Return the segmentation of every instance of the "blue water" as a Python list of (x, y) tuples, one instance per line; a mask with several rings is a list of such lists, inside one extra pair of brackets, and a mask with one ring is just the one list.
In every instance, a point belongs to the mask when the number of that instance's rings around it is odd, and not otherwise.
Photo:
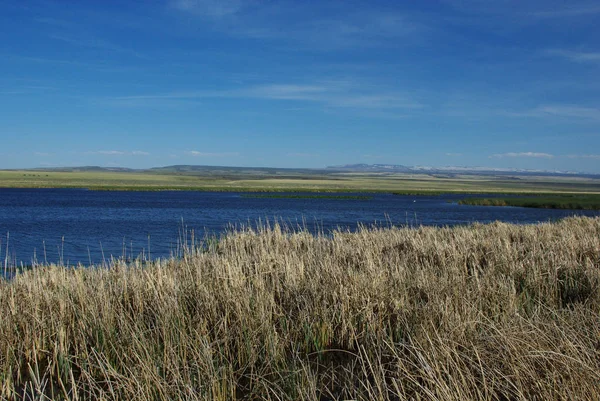
[(202, 239), (206, 233), (219, 235), (232, 224), (256, 224), (258, 220), (274, 222), (275, 218), (293, 228), (301, 226), (311, 231), (329, 231), (338, 227), (354, 230), (359, 224), (428, 225), (444, 226), (477, 222), (491, 222), (496, 220), (518, 223), (530, 223), (555, 220), (572, 215), (599, 216), (599, 211), (579, 211), (502, 207), (467, 206), (455, 203), (466, 195), (418, 196), (402, 196), (387, 194), (367, 194), (373, 198), (368, 200), (248, 198), (239, 193), (176, 191), (154, 192), (110, 192), (73, 189), (0, 189), (0, 259), (3, 264), (6, 256), (12, 265), (62, 261), (74, 265), (78, 263), (99, 263), (112, 257), (136, 258), (142, 255), (146, 258), (167, 257), (177, 253), (179, 244), (194, 233), (196, 239)]

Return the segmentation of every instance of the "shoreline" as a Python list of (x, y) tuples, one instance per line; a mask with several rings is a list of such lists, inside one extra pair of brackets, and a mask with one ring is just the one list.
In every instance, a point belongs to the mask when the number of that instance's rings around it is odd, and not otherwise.
[(598, 191), (559, 191), (525, 190), (520, 191), (510, 190), (486, 189), (477, 190), (465, 189), (450, 189), (446, 190), (432, 189), (417, 190), (413, 189), (375, 189), (366, 187), (362, 188), (314, 188), (292, 187), (251, 187), (247, 186), (229, 187), (199, 186), (195, 187), (167, 186), (88, 186), (84, 185), (36, 186), (32, 185), (26, 186), (0, 186), (0, 190), (19, 189), (64, 189), (97, 191), (148, 192), (185, 191), (196, 192), (228, 192), (251, 193), (343, 193), (378, 194), (427, 196), (446, 195), (480, 195), (487, 194), (500, 196), (505, 195), (528, 196), (534, 197), (563, 195), (572, 196), (600, 195)]

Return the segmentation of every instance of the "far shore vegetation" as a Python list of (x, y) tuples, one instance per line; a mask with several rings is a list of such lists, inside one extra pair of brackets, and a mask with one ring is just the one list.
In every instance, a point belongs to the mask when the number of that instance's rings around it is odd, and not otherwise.
[(446, 193), (550, 194), (559, 193), (581, 193), (600, 194), (600, 179), (587, 177), (542, 176), (513, 176), (455, 175), (442, 177), (438, 175), (399, 173), (352, 173), (302, 170), (304, 171), (266, 169), (212, 168), (205, 171), (147, 170), (143, 171), (90, 169), (32, 170), (0, 170), (0, 188), (78, 188), (94, 190), (160, 191), (173, 190), (256, 192), (328, 192), (395, 193), (401, 195), (434, 195)]
[(287, 193), (283, 194), (272, 193), (268, 194), (261, 194), (251, 193), (249, 194), (243, 194), (242, 197), (245, 198), (273, 199), (310, 199), (341, 200), (370, 200), (373, 198), (371, 196), (363, 195), (342, 195), (320, 194), (291, 194)]
[(329, 236), (288, 230), (278, 225), (238, 229), (206, 243), (190, 244), (180, 257), (145, 262), (116, 260), (93, 268), (41, 265), (0, 281), (0, 400), (234, 400), (382, 400), (597, 400), (600, 380), (600, 218), (571, 217), (557, 222), (523, 225), (500, 223), (447, 227), (409, 227), (363, 228), (356, 232), (336, 231)]
[(465, 205), (492, 206), (508, 206), (537, 208), (560, 209), (589, 210), (600, 210), (600, 195), (580, 194), (564, 194), (563, 195), (520, 197), (504, 198), (506, 197), (482, 198), (470, 198), (461, 200), (457, 203)]

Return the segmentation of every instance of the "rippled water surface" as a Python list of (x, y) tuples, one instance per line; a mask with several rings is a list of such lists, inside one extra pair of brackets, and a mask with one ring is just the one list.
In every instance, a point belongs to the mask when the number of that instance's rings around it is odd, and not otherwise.
[(220, 234), (231, 224), (256, 224), (258, 220), (271, 222), (275, 219), (285, 222), (293, 228), (303, 226), (312, 231), (322, 230), (326, 232), (338, 227), (354, 230), (359, 224), (430, 225), (451, 225), (499, 220), (507, 222), (526, 223), (554, 220), (575, 214), (580, 215), (599, 216), (598, 211), (579, 211), (502, 207), (469, 206), (455, 204), (466, 195), (418, 196), (403, 196), (388, 194), (368, 194), (371, 200), (349, 199), (307, 199), (253, 198), (241, 193), (176, 191), (154, 192), (141, 192), (93, 191), (73, 189), (0, 189), (0, 256), (3, 264), (7, 255), (12, 264), (31, 264), (32, 260), (54, 262), (61, 260), (66, 263), (98, 263), (111, 257), (137, 257), (142, 254), (146, 257), (166, 257), (177, 252), (178, 243), (193, 231), (196, 238), (202, 238), (205, 233)]

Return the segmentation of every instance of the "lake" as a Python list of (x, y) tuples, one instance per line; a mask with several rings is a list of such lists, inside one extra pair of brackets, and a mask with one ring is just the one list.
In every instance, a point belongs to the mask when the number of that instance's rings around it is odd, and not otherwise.
[(352, 199), (252, 198), (246, 193), (178, 191), (150, 192), (92, 191), (80, 189), (0, 189), (0, 259), (3, 265), (7, 254), (9, 264), (14, 265), (62, 261), (71, 265), (97, 263), (116, 257), (134, 258), (142, 255), (146, 258), (166, 257), (177, 254), (179, 244), (194, 231), (195, 239), (202, 239), (205, 234), (221, 234), (231, 225), (256, 225), (258, 221), (280, 221), (292, 228), (304, 227), (312, 232), (322, 231), (326, 233), (335, 228), (355, 230), (360, 225), (434, 225), (438, 226), (499, 221), (515, 223), (531, 223), (554, 220), (573, 215), (599, 216), (599, 211), (582, 211), (457, 205), (456, 201), (469, 195), (414, 196), (383, 194), (331, 194), (336, 196), (349, 195), (370, 196), (370, 200)]

